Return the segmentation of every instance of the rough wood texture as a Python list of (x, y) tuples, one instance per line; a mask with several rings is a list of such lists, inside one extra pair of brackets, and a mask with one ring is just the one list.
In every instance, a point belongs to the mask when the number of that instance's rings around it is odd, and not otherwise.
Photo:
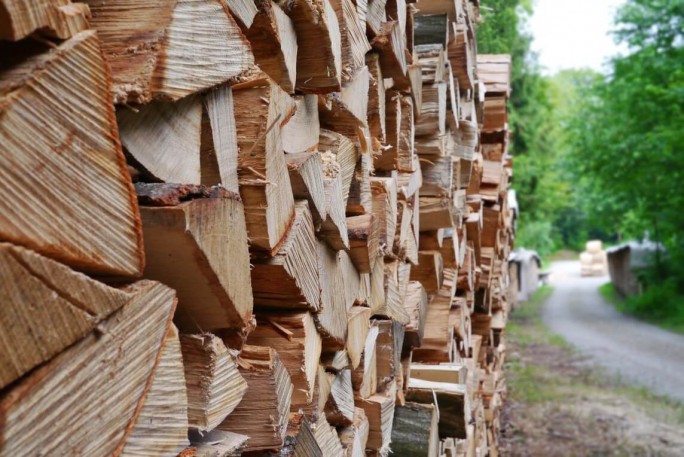
[(398, 21), (389, 21), (383, 23), (379, 32), (371, 43), (372, 48), (379, 53), (379, 58), (382, 71), (384, 77), (390, 77), (400, 79), (404, 79), (407, 72), (407, 65), (405, 51), (406, 42), (404, 37), (401, 33)]
[(361, 362), (364, 348), (366, 343), (369, 330), (369, 319), (372, 311), (368, 308), (360, 306), (354, 306), (348, 313), (348, 336), (346, 345), (346, 349), (350, 360), (352, 369), (357, 369)]
[(357, 70), (364, 66), (365, 55), (371, 48), (360, 20), (353, 0), (332, 0), (331, 2), (336, 14), (340, 29), (341, 39), (342, 78), (345, 82), (350, 80)]
[(290, 189), (290, 182), (284, 157), (281, 131), (283, 126), (294, 112), (295, 106), (291, 98), (278, 86), (266, 79), (260, 79), (234, 88), (234, 97), (235, 117), (241, 121), (236, 124), (239, 153), (238, 170), (240, 193), (245, 206), (245, 217), (252, 249), (263, 251), (271, 255), (275, 253), (282, 242), (294, 215), (294, 203), (292, 193), (286, 190)]
[(378, 54), (376, 53), (371, 53), (366, 55), (366, 63), (369, 69), (369, 74), (370, 78), (368, 96), (368, 123), (371, 135), (378, 139), (381, 143), (385, 141), (385, 87)]
[(376, 348), (376, 344), (379, 332), (378, 326), (371, 326), (366, 337), (362, 356), (360, 364), (352, 373), (352, 381), (354, 390), (357, 396), (363, 399), (367, 399), (376, 392), (377, 382)]
[(407, 400), (419, 403), (428, 404), (432, 404), (436, 396), (439, 411), (439, 434), (440, 438), (456, 437), (461, 439), (466, 438), (466, 426), (469, 420), (465, 385), (427, 381), (411, 378), (409, 381), (409, 389), (406, 396)]
[(308, 411), (316, 407), (314, 395), (316, 382), (318, 362), (321, 354), (321, 339), (316, 329), (313, 318), (309, 313), (288, 314), (262, 313), (259, 317), (256, 329), (248, 336), (247, 344), (276, 348), (280, 357), (290, 376), (294, 389), (292, 394), (291, 411), (296, 413), (300, 407)]
[(3, 198), (0, 204), (0, 239), (24, 246), (80, 270), (95, 274), (135, 277), (142, 273), (144, 262), (140, 222), (137, 205), (118, 139), (108, 76), (97, 36), (92, 30), (80, 33), (53, 49), (30, 42), (0, 44), (0, 55), (13, 57), (0, 64), (0, 150), (0, 188)]
[(0, 39), (4, 40), (17, 41), (38, 30), (49, 35), (63, 39), (67, 39), (79, 32), (88, 28), (89, 9), (84, 3), (73, 3), (68, 0), (54, 0), (43, 2), (32, 0), (3, 0), (0, 4), (0, 9), (4, 12), (0, 18)]
[(254, 3), (258, 9), (258, 13), (255, 17), (250, 27), (245, 30), (245, 34), (250, 43), (255, 62), (259, 68), (271, 77), (286, 92), (293, 94), (296, 80), (297, 60), (298, 49), (296, 33), (291, 19), (285, 14), (280, 5), (270, 0), (259, 0)]
[(349, 254), (356, 268), (359, 273), (370, 273), (379, 252), (379, 243), (377, 218), (371, 214), (355, 216), (347, 218), (347, 225), (350, 248)]
[(231, 87), (223, 85), (202, 96), (191, 96), (174, 103), (162, 102), (153, 102), (135, 110), (124, 108), (118, 109), (117, 116), (122, 143), (128, 153), (154, 178), (166, 182), (187, 184), (220, 185), (234, 192), (238, 192), (237, 165), (237, 144)]
[(318, 107), (318, 97), (313, 94), (294, 96), (293, 100), (296, 106), (296, 110), (294, 114), (287, 124), (283, 127), (282, 134), (283, 148), (286, 153), (293, 153), (312, 152), (317, 149), (320, 132), (320, 127)]
[(235, 410), (218, 426), (218, 430), (227, 431), (250, 436), (244, 451), (256, 451), (282, 447), (286, 432), (292, 395), (294, 391), (290, 376), (278, 354), (273, 348), (245, 345), (242, 349), (238, 361), (241, 374), (249, 386), (242, 400)]
[(439, 449), (438, 421), (439, 411), (435, 405), (408, 402), (403, 406), (396, 406), (394, 413), (394, 419), (392, 429), (392, 451), (398, 455), (419, 455), (429, 457), (439, 457)]
[(128, 293), (106, 286), (70, 269), (63, 265), (23, 248), (5, 243), (0, 243), (0, 275), (3, 279), (3, 286), (0, 290), (0, 301), (4, 304), (0, 308), (0, 332), (3, 336), (0, 340), (0, 388), (6, 386), (33, 368), (48, 360), (86, 335), (113, 312), (125, 305), (132, 298)]
[[(100, 331), (92, 333), (42, 366), (4, 393), (0, 403), (0, 437), (5, 455), (68, 455), (77, 450), (79, 454), (98, 456), (117, 454), (126, 445), (129, 438), (138, 438), (138, 434), (131, 434), (141, 416), (147, 394), (151, 392), (156, 372), (160, 367), (175, 305), (175, 298), (172, 290), (158, 283), (143, 281), (127, 289), (135, 298), (99, 325)], [(181, 370), (176, 379), (183, 380), (182, 367), (178, 363), (175, 370)], [(186, 444), (186, 437), (179, 441), (178, 453)], [(163, 376), (167, 377), (165, 360)], [(177, 427), (170, 419), (169, 427)], [(149, 456), (158, 454), (150, 449)]]
[(421, 347), (425, 328), (428, 299), (426, 291), (420, 282), (416, 281), (410, 281), (408, 285), (404, 305), (406, 311), (410, 318), (410, 320), (406, 327), (404, 342), (405, 348), (416, 348)]
[(188, 448), (180, 455), (183, 457), (240, 457), (250, 436), (235, 433), (218, 430), (213, 431), (202, 435), (196, 434), (191, 434), (191, 443), (192, 447)]
[(319, 140), (319, 150), (323, 153), (322, 156), (324, 162), (327, 176), (332, 176), (338, 173), (341, 175), (341, 186), (343, 203), (346, 207), (350, 195), (352, 182), (357, 169), (359, 157), (359, 151), (357, 147), (350, 138), (342, 134), (328, 130), (321, 129)]
[[(145, 206), (141, 208), (145, 238), (145, 250), (148, 262), (145, 273), (146, 277), (159, 280), (175, 288), (179, 297), (179, 308), (175, 319), (180, 328), (188, 332), (207, 331), (226, 328), (240, 329), (245, 327), (252, 317), (253, 303), (243, 206), (235, 194), (217, 189), (215, 194), (209, 198), (200, 198), (170, 206)], [(163, 185), (136, 185), (141, 195)]]
[(341, 91), (328, 94), (320, 97), (319, 109), (322, 126), (326, 128), (351, 137), (356, 135), (359, 128), (367, 127), (367, 115), (368, 107), (369, 75), (368, 68), (364, 66), (359, 68), (347, 82), (343, 83)]
[(248, 42), (226, 7), (218, 0), (183, 0), (164, 2), (150, 0), (143, 3), (126, 0), (116, 0), (109, 2), (87, 0), (93, 15), (90, 26), (97, 31), (111, 68), (115, 103), (145, 103), (153, 99), (177, 100), (226, 81), (243, 73), (253, 65), (253, 59)]
[(325, 93), (340, 90), (342, 81), (341, 74), (342, 66), (341, 37), (339, 24), (334, 9), (328, 0), (295, 0), (285, 5), (285, 10), (292, 20), (296, 32), (298, 45), (297, 62), (297, 74), (296, 89), (304, 93)]
[(163, 456), (177, 454), (188, 442), (187, 434), (188, 426), (188, 412), (186, 394), (186, 386), (183, 367), (184, 361), (182, 357), (178, 333), (175, 327), (171, 326), (155, 372), (153, 380), (141, 409), (136, 423), (129, 435), (122, 451), (122, 455), (134, 457)]
[(421, 111), (415, 123), (415, 136), (428, 136), (433, 134), (437, 134), (441, 136), (445, 134), (447, 95), (447, 84), (443, 82), (423, 86)]
[(326, 207), (325, 190), (323, 176), (323, 166), (320, 153), (308, 153), (295, 153), (286, 155), (287, 165), (293, 194), (296, 199), (306, 199), (313, 216), (315, 225), (318, 225), (327, 218)]
[(350, 427), (346, 427), (338, 431), (344, 450), (343, 457), (365, 457), (365, 450), (368, 438), (369, 430), (369, 424), (364, 409), (356, 407), (354, 413), (354, 418), (353, 423)]
[(387, 389), (383, 392), (375, 394), (367, 399), (358, 401), (358, 405), (364, 409), (369, 422), (369, 435), (367, 444), (367, 448), (385, 454), (390, 446), (393, 420), (395, 408), (395, 403), (397, 390), (395, 382), (392, 382)]
[(205, 332), (205, 334), (181, 335), (181, 344), (187, 389), (188, 405), (188, 420), (190, 428), (202, 432), (210, 431), (216, 428), (235, 408), (241, 401), (248, 387), (245, 381), (240, 374), (234, 358), (221, 339), (214, 335)]
[[(343, 251), (334, 252), (324, 242), (318, 241), (318, 253), (321, 287), (321, 310), (315, 315), (317, 326), (324, 338), (324, 344), (327, 350), (336, 350), (343, 349), (347, 335), (347, 313), (351, 308), (356, 298), (353, 290), (347, 286), (348, 282), (354, 282), (354, 273), (358, 276), (348, 258), (347, 254)], [(355, 282), (358, 284), (358, 278)]]
[(251, 272), (251, 277), (255, 306), (278, 308), (319, 310), (321, 298), (319, 275), (317, 260), (317, 245), (312, 218), (306, 202), (298, 202), (295, 206), (295, 218), (284, 242), (275, 256), (270, 258), (253, 260)]

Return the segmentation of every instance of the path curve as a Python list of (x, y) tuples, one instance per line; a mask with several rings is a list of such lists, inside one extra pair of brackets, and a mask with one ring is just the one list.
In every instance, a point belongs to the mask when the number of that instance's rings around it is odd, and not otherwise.
[(543, 309), (543, 321), (553, 330), (589, 357), (591, 361), (617, 375), (630, 384), (645, 387), (654, 393), (684, 401), (684, 336), (667, 331), (622, 314), (615, 310), (614, 306), (606, 302), (598, 291), (599, 286), (609, 281), (609, 277), (581, 277), (579, 262), (575, 261), (552, 262), (550, 282), (554, 289)]

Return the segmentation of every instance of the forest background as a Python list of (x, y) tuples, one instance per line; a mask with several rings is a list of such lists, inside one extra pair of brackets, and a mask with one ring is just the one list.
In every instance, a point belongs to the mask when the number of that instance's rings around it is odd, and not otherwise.
[(652, 267), (641, 273), (646, 290), (641, 296), (621, 302), (623, 310), (674, 328), (684, 328), (684, 189), (681, 183), (684, 174), (684, 0), (627, 0), (615, 15), (613, 36), (626, 50), (608, 62), (605, 73), (584, 69), (563, 70), (551, 76), (544, 75), (531, 48), (532, 38), (528, 25), (534, 5), (532, 0), (489, 0), (481, 2), (482, 23), (478, 30), (478, 53), (511, 53), (513, 62), (509, 125), (512, 133), (509, 149), (514, 156), (515, 170), (513, 181), (520, 208), (516, 246), (536, 249), (543, 258), (560, 249), (581, 250), (588, 239), (601, 239), (608, 245), (630, 240), (641, 240), (646, 233), (650, 240), (664, 244), (665, 250), (652, 259)]

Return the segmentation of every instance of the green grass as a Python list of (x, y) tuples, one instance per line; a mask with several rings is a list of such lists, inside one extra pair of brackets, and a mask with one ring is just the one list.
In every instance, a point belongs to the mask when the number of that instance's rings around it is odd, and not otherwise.
[(638, 318), (667, 330), (677, 333), (684, 334), (684, 298), (676, 292), (674, 288), (667, 285), (652, 287), (640, 296), (635, 297), (623, 298), (610, 282), (599, 286), (599, 293), (606, 301), (614, 305), (618, 311)]

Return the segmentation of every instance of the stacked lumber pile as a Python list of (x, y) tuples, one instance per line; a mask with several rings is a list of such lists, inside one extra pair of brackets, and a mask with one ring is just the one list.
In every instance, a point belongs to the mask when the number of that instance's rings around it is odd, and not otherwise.
[(4, 13), (0, 37), (0, 121), (0, 268), (2, 275), (0, 318), (0, 455), (54, 455), (225, 456), (496, 455), (499, 410), (505, 388), (503, 373), (508, 253), (513, 242), (512, 215), (506, 200), (511, 171), (505, 103), (509, 94), (510, 62), (506, 56), (476, 56), (477, 1), (448, 1), (356, 0), (173, 0), (157, 3), (1, 0)]
[(586, 242), (585, 250), (580, 255), (580, 270), (581, 276), (602, 276), (608, 274), (608, 257), (607, 253), (603, 248), (601, 240), (591, 240)]

